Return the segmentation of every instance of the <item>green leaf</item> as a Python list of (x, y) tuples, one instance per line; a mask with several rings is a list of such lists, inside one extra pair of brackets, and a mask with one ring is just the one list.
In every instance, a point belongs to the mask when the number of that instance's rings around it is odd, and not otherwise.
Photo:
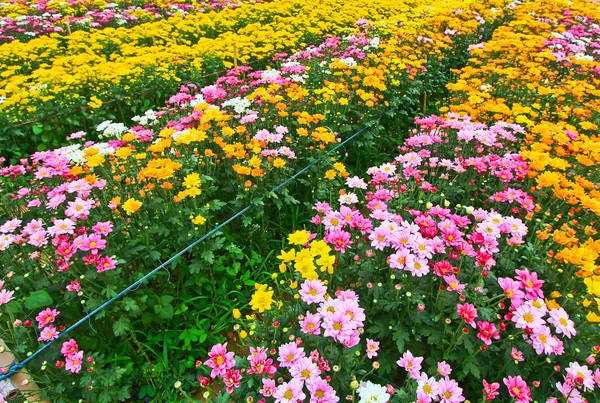
[(32, 125), (32, 129), (35, 135), (38, 135), (42, 133), (44, 128), (43, 124), (38, 123), (33, 126)]
[(113, 331), (116, 337), (124, 334), (131, 329), (131, 323), (129, 319), (125, 318), (121, 318), (119, 319), (113, 323)]
[(27, 309), (31, 310), (35, 310), (44, 307), (52, 305), (53, 301), (49, 294), (44, 290), (39, 290), (32, 293), (26, 300), (24, 304)]
[(214, 254), (213, 252), (209, 250), (206, 250), (201, 253), (202, 260), (203, 259), (210, 264), (214, 263)]
[(157, 250), (153, 250), (148, 253), (148, 256), (154, 260), (159, 260), (161, 256), (160, 252), (156, 251)]
[(23, 313), (22, 305), (19, 302), (15, 301), (11, 301), (5, 305), (6, 308), (10, 313), (15, 314), (19, 314)]
[(404, 346), (405, 342), (409, 340), (409, 334), (406, 332), (401, 328), (400, 328), (393, 333), (393, 338), (396, 342), (397, 346), (399, 352), (402, 353), (404, 352)]

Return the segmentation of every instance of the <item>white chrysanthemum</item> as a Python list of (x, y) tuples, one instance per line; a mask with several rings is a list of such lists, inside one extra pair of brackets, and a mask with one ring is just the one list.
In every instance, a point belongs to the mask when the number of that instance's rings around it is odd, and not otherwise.
[(380, 385), (368, 381), (365, 383), (361, 383), (358, 392), (360, 399), (359, 403), (387, 403), (391, 396), (387, 393), (386, 388)]
[(193, 107), (197, 106), (197, 105), (206, 103), (206, 102), (202, 94), (196, 94), (193, 100), (191, 101), (190, 102), (190, 106)]
[(229, 99), (222, 104), (222, 107), (233, 107), (234, 111), (239, 114), (244, 114), (251, 105), (251, 101), (245, 98), (239, 97)]
[(276, 80), (281, 77), (280, 72), (277, 70), (274, 69), (270, 70), (266, 70), (262, 72), (262, 79), (268, 82), (272, 82)]

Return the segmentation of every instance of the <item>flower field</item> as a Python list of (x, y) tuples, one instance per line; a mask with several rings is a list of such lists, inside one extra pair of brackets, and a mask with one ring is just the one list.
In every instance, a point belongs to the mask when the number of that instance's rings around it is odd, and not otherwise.
[[(69, 35), (54, 34), (26, 41), (13, 41), (0, 45), (0, 76), (4, 80), (0, 92), (0, 147), (4, 156), (14, 158), (24, 151), (41, 151), (64, 144), (63, 138), (74, 131), (87, 131), (106, 120), (126, 120), (141, 112), (155, 107), (176, 91), (182, 82), (193, 82), (204, 85), (206, 74), (214, 79), (214, 73), (234, 65), (234, 44), (239, 64), (261, 61), (278, 53), (299, 50), (325, 35), (339, 35), (350, 32), (353, 22), (364, 17), (374, 21), (395, 23), (389, 15), (397, 15), (400, 22), (404, 11), (409, 9), (409, 3), (373, 0), (367, 6), (359, 6), (355, 2), (319, 1), (287, 1), (251, 3), (246, 7), (209, 9), (205, 12), (186, 15), (178, 13), (169, 18), (143, 23), (136, 26), (74, 31)], [(33, 140), (25, 147), (13, 146), (24, 136)]]
[(0, 260), (3, 268), (0, 283), (0, 335), (15, 360), (0, 370), (2, 382), (21, 371), (19, 400), (44, 399), (53, 402), (244, 402), (253, 403), (518, 402), (575, 403), (600, 401), (600, 302), (599, 173), (600, 3), (588, 0), (531, 2), (473, 1), (309, 0), (156, 2), (16, 1), (0, 4)]

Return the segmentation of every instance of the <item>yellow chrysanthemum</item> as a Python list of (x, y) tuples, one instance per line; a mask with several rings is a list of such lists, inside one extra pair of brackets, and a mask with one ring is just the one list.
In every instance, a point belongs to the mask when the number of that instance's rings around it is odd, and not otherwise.
[(123, 210), (129, 215), (133, 214), (133, 213), (137, 212), (142, 205), (143, 204), (142, 202), (132, 198), (129, 198), (122, 206)]

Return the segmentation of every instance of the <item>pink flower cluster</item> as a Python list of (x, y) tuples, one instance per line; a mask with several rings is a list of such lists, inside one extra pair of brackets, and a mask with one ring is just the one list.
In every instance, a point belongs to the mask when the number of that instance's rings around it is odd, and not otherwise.
[(73, 373), (79, 373), (82, 367), (83, 360), (83, 356), (84, 352), (78, 348), (78, 346), (75, 340), (73, 338), (67, 342), (64, 342), (61, 349), (61, 353), (65, 358), (65, 370), (70, 371)]
[[(555, 386), (567, 403), (583, 403), (587, 401), (582, 395), (582, 392), (590, 392), (594, 391), (596, 387), (600, 388), (600, 368), (596, 368), (594, 372), (586, 365), (582, 365), (576, 362), (570, 362), (568, 368), (564, 369), (566, 373), (563, 377), (563, 382), (557, 382)], [(595, 361), (594, 356), (589, 356), (593, 359), (588, 359), (591, 366)], [(553, 398), (554, 400), (549, 399), (547, 403), (557, 402), (559, 399)]]
[[(573, 16), (566, 14), (561, 24), (568, 28), (563, 32), (553, 32), (553, 38), (544, 42), (544, 47), (550, 50), (558, 62), (570, 67), (573, 60), (580, 59), (600, 61), (600, 30), (596, 21), (589, 17)], [(596, 69), (595, 73), (600, 76), (600, 70)]]
[(515, 279), (498, 277), (498, 282), (510, 302), (509, 312), (505, 315), (505, 319), (511, 321), (516, 328), (523, 330), (525, 340), (532, 345), (537, 354), (555, 355), (562, 355), (564, 351), (563, 343), (557, 336), (553, 335), (547, 323), (552, 325), (556, 333), (564, 337), (570, 338), (576, 334), (573, 321), (572, 322), (564, 308), (550, 309), (546, 306), (542, 289), (543, 281), (539, 279), (536, 272), (531, 273), (528, 269), (518, 270)]
[[(273, 350), (269, 351), (264, 347), (250, 348), (250, 353), (247, 358), (250, 368), (245, 372), (249, 375), (266, 375), (261, 381), (262, 388), (258, 391), (265, 397), (258, 402), (266, 403), (266, 398), (273, 398), (275, 402), (288, 403), (300, 403), (306, 398), (304, 387), (306, 387), (312, 403), (337, 403), (339, 400), (334, 389), (328, 384), (329, 376), (326, 380), (320, 376), (330, 370), (328, 362), (314, 349), (308, 358), (302, 346), (302, 339), (298, 338), (294, 341), (280, 346), (278, 351)], [(234, 352), (227, 352), (226, 343), (213, 346), (209, 354), (210, 359), (203, 363), (211, 368), (211, 378), (221, 377), (230, 395), (240, 384), (242, 379), (241, 370), (235, 370)], [(283, 378), (273, 379), (279, 368), (287, 370), (287, 375), (291, 377), (290, 381), (284, 383)], [(277, 364), (268, 354), (277, 354)]]
[(450, 379), (449, 375), (452, 371), (449, 365), (444, 362), (438, 364), (438, 373), (443, 377), (438, 380), (434, 377), (429, 377), (422, 369), (421, 363), (423, 362), (423, 357), (414, 357), (410, 351), (405, 351), (401, 359), (397, 361), (397, 364), (408, 372), (409, 376), (417, 382), (417, 403), (428, 403), (432, 402), (451, 403), (458, 403), (464, 401), (463, 391), (455, 380)]
[(55, 33), (65, 34), (69, 31), (97, 29), (108, 27), (134, 26), (140, 23), (167, 18), (179, 14), (199, 13), (226, 8), (238, 8), (245, 0), (213, 0), (196, 2), (192, 4), (168, 2), (164, 4), (148, 3), (141, 6), (135, 5), (128, 1), (122, 1), (108, 4), (102, 9), (90, 9), (90, 3), (85, 3), (84, 7), (77, 7), (76, 1), (70, 1), (68, 6), (77, 8), (73, 16), (73, 10), (67, 10), (65, 14), (61, 13), (61, 6), (67, 2), (60, 4), (58, 10), (53, 7), (48, 7), (46, 1), (35, 2), (35, 10), (29, 10), (33, 14), (16, 16), (6, 16), (0, 18), (0, 43), (7, 42), (17, 39), (23, 42), (44, 35)]
[[(101, 204), (91, 196), (94, 191), (101, 191), (106, 185), (106, 180), (96, 180), (90, 184), (85, 180), (70, 176), (69, 172), (73, 156), (67, 148), (52, 151), (35, 153), (31, 158), (31, 163), (26, 159), (22, 160), (20, 165), (0, 169), (0, 175), (11, 177), (33, 173), (35, 177), (31, 182), (31, 187), (23, 187), (13, 194), (14, 199), (23, 199), (29, 209), (39, 208), (39, 216), (52, 216), (50, 224), (42, 218), (33, 219), (25, 224), (18, 218), (11, 219), (0, 226), (0, 251), (9, 249), (12, 245), (21, 246), (28, 245), (33, 248), (29, 255), (31, 259), (38, 259), (42, 252), (55, 257), (54, 268), (60, 272), (69, 270), (78, 251), (86, 253), (78, 255), (85, 265), (95, 265), (98, 272), (115, 269), (117, 261), (112, 257), (100, 254), (108, 247), (106, 238), (112, 231), (113, 225), (110, 221), (91, 223), (88, 220), (94, 209)], [(52, 188), (45, 184), (53, 178), (63, 178), (63, 182)]]
[(323, 329), (323, 337), (330, 337), (342, 344), (348, 347), (356, 346), (360, 341), (360, 334), (359, 330), (364, 324), (365, 317), (364, 309), (360, 307), (358, 297), (354, 291), (349, 290), (336, 292), (337, 299), (330, 297), (326, 298), (327, 287), (319, 280), (315, 279), (313, 280), (308, 280), (303, 283), (299, 292), (302, 300), (308, 304), (319, 304), (315, 314), (307, 310), (306, 315), (300, 317), (300, 326), (303, 333), (315, 335), (320, 335)]
[(56, 316), (58, 316), (60, 312), (54, 309), (47, 308), (39, 313), (36, 318), (38, 323), (38, 327), (42, 330), (39, 337), (38, 336), (38, 341), (50, 341), (59, 337), (59, 333), (55, 327), (51, 325), (55, 320)]

